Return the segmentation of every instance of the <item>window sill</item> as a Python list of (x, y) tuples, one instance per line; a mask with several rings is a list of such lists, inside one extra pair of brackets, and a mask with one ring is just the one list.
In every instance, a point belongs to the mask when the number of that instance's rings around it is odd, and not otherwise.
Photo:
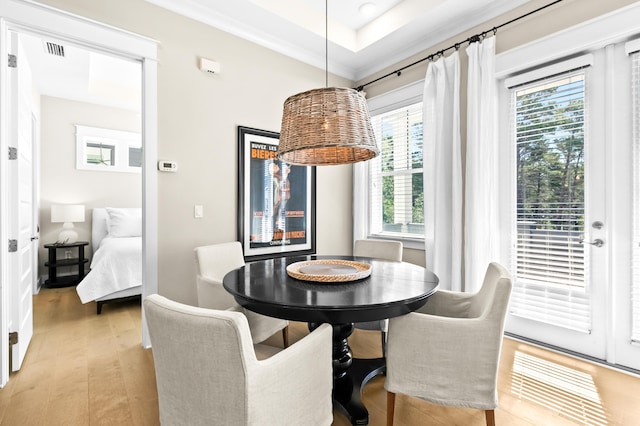
[(425, 241), (424, 237), (409, 237), (404, 235), (396, 234), (372, 234), (367, 237), (373, 239), (387, 240), (398, 241), (403, 243), (403, 247), (410, 249), (421, 250), (425, 251)]

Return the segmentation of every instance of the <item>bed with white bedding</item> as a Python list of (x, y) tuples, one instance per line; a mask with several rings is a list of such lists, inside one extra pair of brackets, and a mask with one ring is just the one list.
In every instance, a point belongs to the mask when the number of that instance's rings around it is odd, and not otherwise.
[(141, 295), (142, 289), (142, 267), (141, 208), (94, 208), (92, 215), (92, 244), (93, 254), (90, 266), (90, 271), (81, 282), (77, 285), (76, 290), (83, 304), (92, 301), (97, 301), (97, 313), (100, 314), (104, 303), (110, 301), (126, 299)]

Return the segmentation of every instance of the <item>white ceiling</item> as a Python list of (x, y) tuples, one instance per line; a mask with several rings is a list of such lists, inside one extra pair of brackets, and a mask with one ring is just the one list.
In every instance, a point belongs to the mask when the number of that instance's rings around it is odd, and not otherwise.
[[(329, 0), (328, 7), (329, 71), (344, 77), (356, 81), (394, 64), (506, 12), (526, 3), (531, 0)], [(264, 46), (286, 55), (321, 68), (325, 69), (325, 0), (145, 0), (149, 2)], [(375, 13), (367, 17), (360, 14), (359, 9), (365, 3), (375, 4)]]
[[(20, 33), (19, 38), (32, 72), (34, 82), (41, 95), (99, 104), (141, 112), (141, 63), (122, 59), (95, 52), (50, 38), (44, 38), (26, 33)], [(50, 53), (46, 43), (53, 43), (56, 54)], [(22, 59), (18, 57), (19, 66)]]
[[(145, 0), (149, 2), (320, 68), (325, 69), (325, 34), (328, 34), (329, 71), (353, 81), (362, 79), (474, 27), (532, 0), (328, 0), (328, 23), (325, 19), (325, 0)], [(38, 87), (41, 94), (103, 104), (140, 111), (140, 64), (64, 44), (65, 57), (57, 57), (48, 53), (43, 43), (56, 41), (21, 33), (21, 38)], [(367, 17), (359, 12), (364, 3), (372, 3), (376, 11)]]

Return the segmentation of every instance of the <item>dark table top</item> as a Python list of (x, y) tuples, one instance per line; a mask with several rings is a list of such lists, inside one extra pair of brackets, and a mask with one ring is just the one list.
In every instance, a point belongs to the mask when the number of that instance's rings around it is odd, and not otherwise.
[[(336, 324), (370, 321), (404, 315), (417, 309), (425, 304), (429, 296), (436, 291), (438, 284), (438, 277), (427, 269), (410, 263), (387, 261), (363, 257), (347, 256), (318, 256), (314, 255), (271, 259), (247, 263), (244, 267), (231, 271), (224, 277), (223, 284), (225, 289), (234, 296), (237, 302), (248, 309), (266, 315), (290, 320), (308, 322), (324, 322)], [(326, 283), (302, 281), (288, 276), (286, 266), (291, 263), (317, 259), (340, 259), (371, 263), (372, 271), (369, 277), (356, 281), (337, 283)]]

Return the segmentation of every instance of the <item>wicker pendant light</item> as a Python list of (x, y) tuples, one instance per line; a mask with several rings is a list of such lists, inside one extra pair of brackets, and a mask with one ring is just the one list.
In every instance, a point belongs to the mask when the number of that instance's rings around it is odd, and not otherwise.
[[(346, 164), (369, 160), (380, 154), (376, 143), (365, 98), (356, 90), (348, 88), (325, 87), (320, 89), (314, 89), (291, 96), (284, 103), (283, 114), (279, 145), (277, 155), (280, 160), (290, 164), (316, 166)], [(326, 38), (326, 86), (328, 86), (328, 38)], [(325, 0), (326, 13), (325, 24), (328, 28), (328, 0)]]

